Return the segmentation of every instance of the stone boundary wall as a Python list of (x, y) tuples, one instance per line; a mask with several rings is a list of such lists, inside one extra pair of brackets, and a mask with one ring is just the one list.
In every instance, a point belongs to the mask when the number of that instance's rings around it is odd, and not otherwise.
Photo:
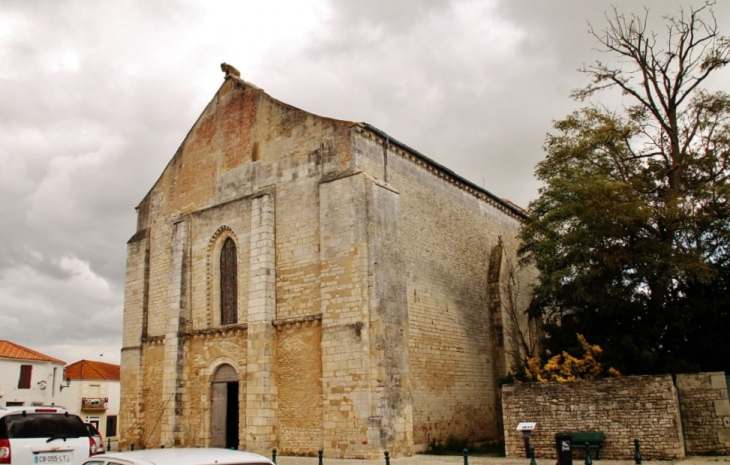
[(676, 384), (678, 392), (687, 455), (695, 455), (713, 454), (726, 455), (730, 450), (730, 423), (730, 407), (726, 380), (724, 372), (711, 372), (713, 373), (682, 374), (676, 375)]
[[(568, 383), (528, 383), (503, 386), (502, 395), (506, 456), (511, 457), (525, 457), (525, 451), (521, 433), (514, 430), (519, 422), (530, 421), (537, 422), (536, 429), (532, 433), (530, 442), (535, 448), (537, 457), (556, 457), (555, 444), (555, 434), (566, 431), (603, 431), (606, 437), (600, 458), (628, 460), (634, 457), (634, 438), (640, 439), (643, 457), (647, 459), (681, 459), (685, 457), (684, 445), (677, 393), (671, 375), (657, 376), (634, 376)], [(582, 451), (576, 451), (573, 457), (582, 457)]]

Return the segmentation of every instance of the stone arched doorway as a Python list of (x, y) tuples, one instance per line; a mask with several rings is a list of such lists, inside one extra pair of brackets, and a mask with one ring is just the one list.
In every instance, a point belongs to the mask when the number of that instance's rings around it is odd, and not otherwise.
[(225, 364), (217, 368), (212, 381), (211, 392), (211, 447), (221, 447), (238, 449), (239, 443), (239, 384), (236, 372), (232, 366)]

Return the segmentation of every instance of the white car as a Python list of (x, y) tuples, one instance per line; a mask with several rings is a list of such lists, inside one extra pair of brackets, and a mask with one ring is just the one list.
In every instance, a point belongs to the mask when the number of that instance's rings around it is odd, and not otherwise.
[(83, 465), (237, 465), (241, 464), (274, 465), (272, 461), (263, 456), (248, 452), (219, 448), (161, 448), (159, 449), (144, 449), (133, 451), (108, 453), (88, 459)]
[(18, 407), (0, 407), (0, 464), (19, 465), (80, 465), (95, 453), (95, 444), (81, 418), (64, 408), (55, 406), (22, 406)]

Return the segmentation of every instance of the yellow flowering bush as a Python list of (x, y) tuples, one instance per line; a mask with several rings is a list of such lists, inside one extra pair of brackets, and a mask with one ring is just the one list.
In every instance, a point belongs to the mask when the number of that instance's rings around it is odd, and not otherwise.
[(621, 376), (617, 369), (610, 368), (606, 371), (598, 359), (603, 350), (597, 345), (590, 345), (582, 334), (576, 335), (584, 351), (582, 359), (575, 357), (565, 351), (552, 357), (544, 365), (540, 357), (535, 357), (528, 359), (525, 366), (517, 370), (513, 367), (513, 372), (519, 372), (525, 381), (540, 382), (556, 381), (561, 382), (570, 382), (585, 379), (589, 380), (601, 378), (607, 376)]

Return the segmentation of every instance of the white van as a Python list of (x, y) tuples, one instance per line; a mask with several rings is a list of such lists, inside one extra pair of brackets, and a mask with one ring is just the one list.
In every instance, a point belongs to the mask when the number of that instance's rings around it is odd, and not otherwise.
[(22, 406), (20, 407), (0, 407), (0, 464), (15, 465), (80, 465), (96, 452), (95, 441), (90, 437), (87, 429), (80, 417), (64, 408), (55, 406)]

